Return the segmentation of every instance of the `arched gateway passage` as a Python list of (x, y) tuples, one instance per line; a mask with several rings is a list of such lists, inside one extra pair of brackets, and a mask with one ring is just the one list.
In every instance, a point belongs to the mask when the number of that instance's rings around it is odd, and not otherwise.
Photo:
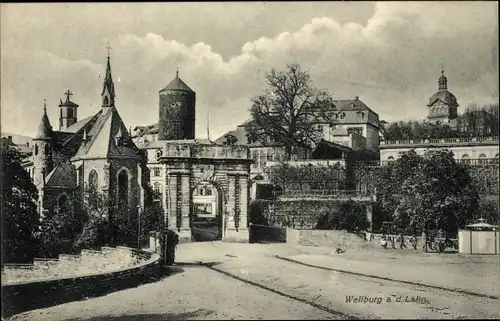
[(190, 224), (193, 241), (208, 241), (221, 240), (223, 233), (223, 212), (222, 207), (223, 205), (221, 193), (215, 185), (208, 181), (204, 181), (197, 184), (192, 191), (192, 200), (190, 214)]

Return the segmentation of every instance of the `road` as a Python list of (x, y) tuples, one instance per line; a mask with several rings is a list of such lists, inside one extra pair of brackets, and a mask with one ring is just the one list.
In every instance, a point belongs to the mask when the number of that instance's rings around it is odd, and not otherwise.
[[(232, 319), (301, 319), (388, 318), (446, 319), (469, 318), (498, 318), (498, 300), (472, 296), (385, 280), (334, 272), (293, 263), (276, 258), (274, 254), (287, 255), (295, 250), (283, 247), (280, 252), (278, 246), (238, 245), (219, 243), (197, 244), (182, 246), (179, 255), (179, 262), (216, 262), (211, 268), (190, 264), (179, 266), (178, 272), (159, 281), (100, 297), (28, 312), (11, 317), (9, 320), (93, 320), (120, 320), (129, 321)], [(410, 302), (412, 298), (419, 302)]]

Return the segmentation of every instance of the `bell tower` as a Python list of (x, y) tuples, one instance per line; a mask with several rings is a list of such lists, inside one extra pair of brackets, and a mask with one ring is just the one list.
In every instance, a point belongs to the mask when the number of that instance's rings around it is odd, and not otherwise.
[(65, 93), (67, 99), (63, 102), (61, 99), (59, 106), (60, 110), (59, 125), (59, 131), (63, 131), (67, 128), (73, 124), (77, 122), (77, 108), (79, 107), (75, 102), (70, 101), (70, 97), (74, 94), (68, 89)]
[(51, 171), (53, 166), (52, 155), (52, 127), (50, 124), (46, 111), (46, 104), (44, 101), (44, 113), (40, 122), (36, 136), (33, 139), (33, 153), (34, 171), (33, 178), (35, 186), (39, 187), (41, 185), (43, 188), (44, 179), (47, 174)]

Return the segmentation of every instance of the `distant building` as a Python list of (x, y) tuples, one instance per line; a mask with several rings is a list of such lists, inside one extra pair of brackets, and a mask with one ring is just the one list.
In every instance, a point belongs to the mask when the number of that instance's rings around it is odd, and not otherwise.
[(399, 158), (402, 153), (414, 149), (416, 153), (422, 155), (427, 151), (432, 150), (447, 149), (452, 151), (455, 155), (455, 159), (467, 163), (489, 163), (492, 159), (498, 162), (499, 154), (499, 143), (498, 136), (494, 137), (462, 138), (431, 139), (415, 140), (385, 141), (380, 144), (380, 159), (382, 162), (395, 160)]
[(17, 144), (13, 142), (12, 137), (13, 136), (8, 136), (6, 137), (2, 137), (1, 139), (2, 143), (6, 146), (10, 146), (17, 150), (22, 158), (25, 158), (30, 156), (32, 152), (32, 149), (29, 142), (27, 142), (24, 144)]
[(455, 121), (458, 116), (458, 112), (457, 110), (459, 105), (456, 97), (452, 93), (448, 91), (448, 83), (447, 79), (444, 75), (444, 70), (442, 70), (441, 75), (438, 80), (438, 91), (431, 96), (427, 105), (428, 111), (427, 121), (432, 123), (439, 124), (449, 124), (453, 126), (455, 125), (453, 121)]

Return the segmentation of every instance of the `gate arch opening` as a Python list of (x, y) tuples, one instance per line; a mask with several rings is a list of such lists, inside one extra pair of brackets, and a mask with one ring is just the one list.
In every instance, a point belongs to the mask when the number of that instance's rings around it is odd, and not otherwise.
[(203, 242), (204, 241), (209, 241), (222, 240), (224, 230), (223, 217), (223, 198), (222, 193), (216, 185), (209, 181), (201, 181), (195, 185), (191, 192), (192, 197), (190, 213), (190, 226), (193, 241)]

